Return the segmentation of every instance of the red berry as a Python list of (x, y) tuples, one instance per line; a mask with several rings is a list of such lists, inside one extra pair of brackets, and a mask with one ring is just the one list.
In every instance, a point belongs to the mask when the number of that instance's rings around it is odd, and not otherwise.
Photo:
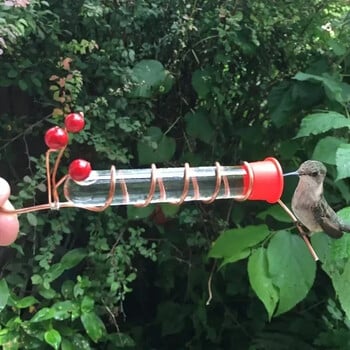
[(74, 133), (80, 132), (84, 127), (85, 125), (84, 114), (81, 112), (77, 113), (71, 113), (66, 116), (65, 121), (65, 125), (68, 131)]
[(85, 160), (81, 159), (76, 159), (71, 163), (69, 167), (68, 172), (71, 178), (76, 181), (82, 181), (84, 180), (90, 175), (91, 171), (91, 166), (89, 162)]
[(56, 150), (60, 149), (64, 147), (68, 144), (68, 136), (67, 132), (63, 129), (57, 126), (55, 126), (46, 131), (45, 136), (45, 142), (47, 146), (51, 149)]

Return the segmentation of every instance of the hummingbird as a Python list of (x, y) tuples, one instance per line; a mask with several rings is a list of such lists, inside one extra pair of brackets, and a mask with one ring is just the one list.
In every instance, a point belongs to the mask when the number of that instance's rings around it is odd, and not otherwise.
[(342, 237), (344, 232), (350, 232), (350, 225), (344, 223), (337, 215), (327, 202), (324, 196), (323, 185), (327, 170), (324, 164), (318, 161), (312, 160), (308, 160), (301, 164), (301, 165), (297, 171), (289, 174), (295, 174), (299, 176), (299, 181), (292, 198), (292, 210), (301, 224), (307, 228), (309, 232), (308, 235), (318, 232), (324, 232), (331, 237), (337, 239)]

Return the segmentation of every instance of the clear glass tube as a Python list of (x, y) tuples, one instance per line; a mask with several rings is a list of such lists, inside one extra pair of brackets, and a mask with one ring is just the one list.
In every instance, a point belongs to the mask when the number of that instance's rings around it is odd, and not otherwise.
[(184, 201), (191, 201), (195, 200), (208, 201), (215, 199), (222, 199), (226, 198), (237, 199), (243, 198), (246, 190), (244, 180), (247, 175), (247, 171), (242, 166), (219, 166), (197, 167), (159, 168), (117, 170), (114, 174), (111, 170), (92, 171), (89, 177), (85, 180), (80, 182), (75, 182), (69, 177), (65, 184), (64, 192), (66, 199), (78, 206), (87, 207), (96, 207), (104, 205), (109, 195), (111, 179), (115, 181), (115, 189), (111, 205), (142, 205), (152, 203), (178, 203)]

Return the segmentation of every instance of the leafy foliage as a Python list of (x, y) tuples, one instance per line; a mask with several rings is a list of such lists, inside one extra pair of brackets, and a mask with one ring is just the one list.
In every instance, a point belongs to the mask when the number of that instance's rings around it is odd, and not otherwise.
[[(312, 157), (326, 163), (329, 170), (326, 197), (334, 208), (344, 207), (350, 200), (348, 156), (349, 100), (349, 6), (346, 0), (322, 1), (194, 1), (94, 1), (1, 1), (0, 6), (0, 95), (1, 175), (11, 181), (14, 204), (19, 207), (44, 202), (46, 197), (43, 133), (51, 124), (62, 123), (65, 113), (84, 110), (87, 123), (85, 130), (76, 136), (63, 158), (61, 172), (65, 173), (68, 162), (83, 153), (96, 169), (146, 166), (153, 162), (166, 166), (177, 166), (185, 162), (204, 165), (219, 161), (223, 164), (237, 164), (242, 160), (255, 161), (272, 155), (279, 158), (285, 169), (294, 169), (303, 161)], [(2, 274), (0, 282), (0, 345), (5, 349), (59, 349), (190, 348), (289, 349), (291, 344), (301, 349), (329, 348), (346, 350), (349, 344), (348, 237), (332, 242), (321, 233), (311, 238), (322, 262), (318, 270), (289, 220), (278, 207), (260, 203), (230, 203), (218, 201), (210, 205), (188, 203), (179, 208), (172, 206), (152, 206), (145, 208), (110, 208), (100, 215), (67, 208), (58, 212), (21, 215), (21, 236), (12, 247), (0, 251)], [(284, 197), (289, 201), (296, 182), (287, 180)], [(207, 307), (208, 282), (212, 289), (213, 298)], [(339, 214), (349, 221), (348, 208)]]

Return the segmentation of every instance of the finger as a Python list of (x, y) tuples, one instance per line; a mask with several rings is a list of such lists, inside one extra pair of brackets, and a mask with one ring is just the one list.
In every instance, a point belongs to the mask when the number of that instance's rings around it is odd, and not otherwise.
[(5, 179), (1, 178), (0, 179), (0, 206), (1, 208), (8, 199), (10, 195), (10, 187), (8, 183)]
[[(18, 218), (16, 214), (10, 214), (0, 213), (0, 246), (7, 246), (13, 243), (16, 239), (18, 235), (19, 229), (19, 223)], [(11, 203), (7, 200), (2, 206), (4, 208), (9, 210), (13, 210), (14, 208)]]

